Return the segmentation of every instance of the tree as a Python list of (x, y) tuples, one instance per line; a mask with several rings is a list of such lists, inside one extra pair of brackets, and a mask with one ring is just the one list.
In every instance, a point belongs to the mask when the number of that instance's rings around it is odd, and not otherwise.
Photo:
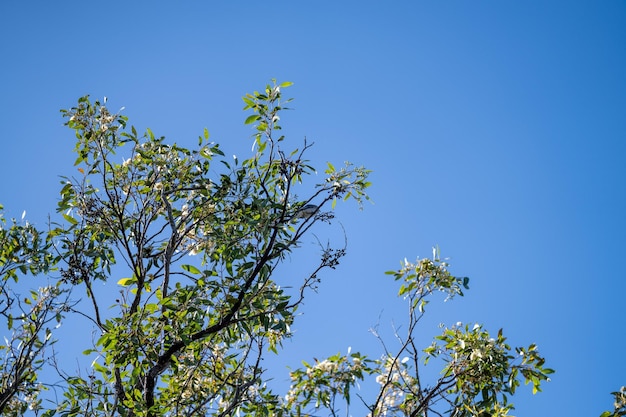
[(10, 334), (4, 337), (4, 344), (0, 345), (1, 356), (0, 361), (0, 414), (8, 416), (21, 415), (26, 411), (27, 403), (20, 399), (27, 399), (31, 403), (37, 403), (37, 396), (42, 387), (38, 381), (38, 371), (44, 366), (43, 355), (46, 348), (52, 344), (50, 324), (60, 322), (62, 312), (70, 306), (64, 296), (66, 292), (58, 282), (39, 286), (38, 290), (30, 290), (25, 297), (13, 284), (17, 284), (20, 274), (29, 273), (33, 275), (48, 273), (53, 261), (44, 237), (35, 227), (27, 222), (18, 223), (14, 219), (8, 229), (2, 213), (4, 207), (0, 204), (0, 313)]
[[(293, 290), (282, 287), (281, 266), (316, 222), (333, 223), (333, 209), (338, 201), (354, 199), (360, 207), (367, 198), (368, 170), (348, 163), (338, 169), (328, 162), (323, 182), (307, 189), (309, 174), (315, 171), (305, 158), (311, 144), (304, 140), (300, 149), (292, 149), (280, 132), (280, 116), (283, 110), (282, 91), (292, 83), (273, 84), (244, 97), (245, 109), (252, 112), (244, 122), (255, 127), (253, 153), (247, 160), (227, 159), (205, 130), (194, 150), (168, 143), (148, 130), (141, 137), (122, 114), (111, 114), (104, 103), (81, 97), (75, 107), (61, 112), (75, 133), (78, 177), (63, 177), (58, 206), (59, 219), (45, 233), (17, 223), (2, 231), (3, 314), (14, 337), (6, 345), (8, 354), (2, 365), (1, 415), (20, 415), (29, 407), (34, 414), (77, 416), (313, 415), (348, 413), (359, 381), (376, 380), (378, 388), (370, 393), (355, 393), (372, 416), (394, 415), (427, 416), (449, 411), (452, 416), (505, 415), (513, 407), (508, 398), (522, 382), (531, 383), (535, 393), (551, 372), (534, 346), (511, 349), (501, 331), (493, 339), (482, 326), (456, 325), (445, 329), (430, 346), (421, 347), (415, 330), (433, 294), (440, 292), (452, 299), (468, 288), (468, 278), (452, 276), (436, 250), (432, 258), (403, 263), (401, 269), (388, 273), (400, 283), (399, 295), (408, 303), (408, 327), (405, 335), (395, 334), (401, 345), (395, 351), (378, 335), (385, 354), (375, 360), (357, 352), (316, 361), (291, 372), (292, 385), (285, 396), (274, 392), (261, 360), (267, 354), (280, 354), (282, 341), (290, 337), (298, 307), (318, 282), (321, 270), (335, 268), (347, 251), (345, 247), (322, 246), (321, 257), (312, 270), (303, 271)], [(82, 370), (72, 372), (44, 359), (44, 348), (52, 343), (53, 325), (72, 316), (89, 320), (96, 331), (95, 341), (83, 352), (94, 360)], [(9, 283), (26, 274), (46, 277), (54, 283), (44, 291), (33, 292), (30, 311), (11, 296)], [(49, 363), (65, 381), (52, 389), (62, 392), (62, 398), (49, 404), (37, 397), (46, 386), (39, 383), (37, 371)], [(430, 385), (421, 379), (419, 371), (429, 360), (442, 367), (441, 376)], [(98, 282), (115, 283), (120, 292), (103, 291)]]

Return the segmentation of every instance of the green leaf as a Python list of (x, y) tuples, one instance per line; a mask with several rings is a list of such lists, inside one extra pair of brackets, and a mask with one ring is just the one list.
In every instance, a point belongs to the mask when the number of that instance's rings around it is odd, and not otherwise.
[(251, 108), (253, 108), (255, 105), (254, 101), (247, 97), (242, 97), (243, 100), (246, 104), (246, 108), (245, 106), (244, 110)]
[(201, 271), (199, 269), (192, 265), (183, 265), (180, 267), (186, 271), (192, 274), (197, 274), (195, 275), (201, 274)]
[(281, 88), (285, 88), (290, 86), (294, 84), (295, 83), (287, 81), (285, 82), (284, 82), (279, 85)]
[(127, 286), (133, 283), (134, 279), (132, 278), (122, 278), (116, 283), (119, 285), (123, 286)]
[(94, 361), (93, 364), (94, 369), (98, 372), (102, 374), (106, 374), (108, 371), (108, 369), (97, 362)]
[(247, 117), (244, 123), (245, 124), (250, 124), (255, 122), (261, 118), (259, 115), (255, 114), (251, 115), (252, 116)]
[(469, 278), (467, 277), (463, 277), (463, 282), (462, 284), (465, 289), (469, 290), (469, 284), (468, 286), (469, 280)]
[(78, 221), (76, 219), (65, 213), (64, 212), (63, 217), (64, 219), (73, 225), (79, 224), (78, 223)]

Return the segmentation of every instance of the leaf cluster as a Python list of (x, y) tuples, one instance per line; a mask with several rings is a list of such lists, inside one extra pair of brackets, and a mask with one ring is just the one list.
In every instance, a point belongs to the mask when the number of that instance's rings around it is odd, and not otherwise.
[[(371, 416), (426, 416), (430, 415), (473, 416), (481, 415), (506, 416), (513, 406), (508, 397), (514, 394), (521, 381), (533, 384), (533, 393), (540, 391), (541, 383), (547, 381), (553, 370), (545, 366), (545, 361), (534, 344), (524, 348), (510, 348), (501, 329), (495, 339), (480, 325), (468, 326), (460, 323), (444, 330), (429, 347), (420, 348), (418, 324), (425, 313), (425, 307), (437, 293), (445, 294), (446, 300), (464, 295), (463, 291), (469, 289), (469, 278), (453, 276), (448, 269), (448, 263), (440, 258), (439, 249), (435, 248), (432, 259), (418, 259), (415, 263), (404, 260), (399, 270), (386, 272), (400, 283), (398, 294), (407, 304), (409, 314), (406, 332), (402, 334), (396, 330), (395, 335), (399, 348), (392, 349), (376, 330), (371, 330), (379, 340), (384, 352), (379, 359), (371, 359), (359, 353), (354, 353), (348, 356), (336, 355), (311, 365), (305, 362), (303, 368), (291, 372), (292, 384), (285, 403), (290, 409), (290, 415), (303, 415), (325, 409), (333, 416), (350, 410), (352, 388), (360, 381), (373, 377), (378, 385), (376, 396), (367, 398), (357, 394), (361, 403), (369, 410)], [(434, 359), (443, 365), (438, 379), (429, 384), (423, 376), (423, 369)]]
[(44, 352), (55, 342), (51, 337), (53, 329), (59, 325), (64, 314), (70, 307), (65, 292), (58, 283), (52, 283), (30, 290), (24, 281), (39, 273), (48, 273), (54, 269), (54, 260), (44, 234), (27, 221), (24, 221), (25, 212), (20, 223), (13, 218), (8, 226), (3, 214), (3, 206), (0, 204), (0, 319), (6, 332), (0, 348), (0, 415), (15, 416), (24, 414), (30, 405), (31, 409), (41, 408), (40, 392), (47, 388), (39, 382), (39, 373), (44, 365)]

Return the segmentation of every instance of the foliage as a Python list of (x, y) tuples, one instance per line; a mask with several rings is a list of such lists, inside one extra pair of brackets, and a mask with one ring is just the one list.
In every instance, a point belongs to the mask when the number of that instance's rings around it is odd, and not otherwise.
[[(291, 386), (286, 395), (276, 394), (261, 360), (268, 354), (280, 354), (282, 341), (290, 337), (298, 307), (317, 282), (321, 270), (335, 268), (347, 250), (323, 245), (318, 263), (298, 277), (283, 277), (281, 266), (315, 223), (333, 224), (335, 203), (354, 199), (360, 208), (367, 198), (369, 170), (347, 163), (338, 169), (328, 161), (323, 180), (311, 187), (308, 180), (315, 169), (305, 158), (311, 144), (304, 140), (299, 150), (290, 148), (281, 133), (282, 91), (292, 83), (272, 84), (261, 91), (244, 96), (245, 110), (252, 112), (243, 122), (254, 127), (252, 155), (248, 159), (227, 158), (219, 145), (210, 141), (207, 129), (198, 139), (197, 147), (190, 149), (156, 136), (149, 129), (141, 136), (124, 115), (111, 113), (103, 102), (81, 97), (75, 107), (61, 111), (75, 134), (77, 177), (63, 177), (58, 205), (59, 220), (45, 234), (24, 223), (2, 229), (0, 273), (5, 284), (27, 275), (46, 276), (52, 283), (24, 298), (14, 295), (10, 286), (3, 286), (2, 312), (13, 338), (6, 343), (2, 374), (0, 415), (21, 415), (28, 409), (45, 416), (136, 416), (259, 415), (294, 416), (348, 413), (355, 400), (373, 416), (400, 415), (504, 416), (513, 408), (508, 399), (522, 382), (531, 383), (535, 393), (551, 372), (534, 346), (512, 349), (500, 330), (494, 339), (480, 326), (456, 325), (446, 329), (430, 346), (420, 347), (416, 328), (434, 294), (442, 293), (450, 300), (468, 290), (468, 278), (452, 276), (436, 250), (432, 258), (403, 263), (401, 269), (387, 273), (400, 283), (399, 296), (408, 303), (407, 333), (395, 335), (400, 347), (395, 350), (375, 331), (385, 353), (374, 359), (357, 352), (312, 361), (291, 372)], [(62, 321), (64, 313), (89, 320), (96, 332), (93, 343), (84, 347), (92, 365), (74, 372), (51, 363), (64, 382), (51, 388), (39, 381), (38, 370), (46, 363), (43, 351), (53, 342), (51, 325)], [(423, 381), (419, 370), (430, 362), (441, 367), (440, 378), (430, 385)], [(63, 395), (49, 405), (37, 396), (48, 387)], [(359, 384), (373, 382), (374, 389), (359, 390)], [(85, 296), (81, 301), (70, 303), (71, 298)]]
[(38, 381), (38, 373), (44, 364), (43, 357), (46, 348), (52, 344), (50, 324), (59, 323), (63, 313), (68, 306), (62, 296), (64, 291), (60, 289), (59, 283), (42, 286), (37, 290), (28, 290), (26, 295), (22, 295), (17, 287), (20, 274), (29, 274), (47, 273), (52, 265), (52, 257), (40, 231), (27, 222), (19, 223), (13, 218), (8, 228), (2, 212), (4, 206), (0, 205), (0, 315), (10, 335), (4, 337), (4, 343), (0, 347), (0, 415), (15, 416), (23, 414), (27, 407), (27, 403), (19, 399), (27, 399), (32, 404), (39, 404), (38, 394), (43, 388)]
[(601, 414), (600, 417), (622, 417), (626, 416), (626, 386), (622, 386), (619, 391), (614, 392), (610, 393), (614, 396), (614, 412), (606, 411)]
[[(513, 407), (505, 394), (513, 395), (521, 380), (533, 384), (533, 392), (539, 391), (541, 383), (554, 371), (544, 366), (544, 360), (539, 354), (535, 345), (515, 349), (515, 356), (500, 330), (495, 340), (479, 325), (470, 326), (458, 323), (450, 328), (445, 328), (430, 346), (424, 349), (418, 347), (416, 326), (425, 313), (425, 307), (435, 293), (443, 293), (447, 300), (463, 294), (463, 290), (468, 288), (469, 278), (450, 275), (447, 262), (441, 260), (436, 248), (431, 259), (419, 259), (415, 264), (405, 260), (401, 268), (387, 273), (400, 282), (399, 295), (407, 301), (409, 313), (407, 330), (405, 336), (395, 333), (401, 347), (394, 351), (390, 350), (386, 341), (374, 330), (384, 349), (382, 358), (372, 360), (358, 353), (353, 353), (347, 357), (338, 355), (312, 365), (305, 363), (305, 369), (292, 372), (292, 384), (287, 403), (294, 406), (296, 415), (302, 415), (301, 408), (315, 400), (314, 407), (307, 410), (306, 414), (313, 413), (313, 408), (327, 407), (330, 415), (338, 415), (342, 399), (346, 409), (351, 405), (350, 388), (367, 375), (374, 375), (379, 387), (373, 401), (360, 398), (373, 416), (402, 415), (413, 416), (441, 415), (446, 412), (453, 416), (506, 416)], [(443, 365), (439, 379), (429, 386), (422, 379), (420, 369), (434, 358), (440, 358)]]

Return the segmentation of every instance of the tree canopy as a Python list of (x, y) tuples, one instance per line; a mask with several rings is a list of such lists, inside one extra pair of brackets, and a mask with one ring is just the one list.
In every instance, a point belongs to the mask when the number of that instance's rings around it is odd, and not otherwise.
[[(193, 150), (170, 142), (148, 130), (140, 135), (123, 114), (110, 112), (105, 103), (82, 96), (75, 107), (62, 111), (67, 126), (74, 132), (77, 176), (63, 177), (57, 211), (47, 230), (40, 230), (23, 220), (0, 221), (0, 309), (7, 331), (0, 359), (0, 415), (129, 416), (263, 415), (268, 416), (349, 415), (351, 407), (366, 410), (372, 416), (487, 416), (505, 416), (514, 407), (509, 398), (523, 382), (537, 392), (552, 373), (534, 344), (511, 348), (501, 329), (493, 336), (481, 325), (458, 324), (445, 327), (432, 343), (418, 339), (417, 327), (434, 295), (442, 292), (449, 300), (468, 291), (469, 278), (453, 276), (437, 249), (432, 257), (402, 262), (400, 269), (386, 273), (397, 283), (400, 302), (407, 303), (407, 329), (394, 335), (400, 346), (394, 349), (376, 332), (383, 354), (373, 358), (355, 351), (303, 362), (302, 368), (290, 371), (291, 385), (287, 392), (277, 392), (261, 359), (267, 355), (280, 355), (283, 340), (291, 337), (299, 306), (319, 281), (320, 270), (335, 268), (346, 254), (346, 246), (323, 245), (317, 264), (285, 283), (280, 267), (317, 222), (334, 225), (334, 205), (353, 199), (360, 209), (368, 198), (368, 169), (348, 163), (338, 167), (327, 161), (322, 181), (312, 185), (314, 165), (305, 158), (312, 144), (304, 140), (296, 147), (281, 134), (281, 115), (289, 100), (283, 100), (283, 91), (292, 84), (271, 82), (261, 91), (244, 96), (245, 124), (254, 126), (253, 149), (248, 159), (227, 158), (205, 129)], [(85, 333), (84, 355), (93, 361), (76, 370), (59, 367), (54, 353), (55, 329), (75, 317), (90, 321), (94, 334)], [(440, 368), (439, 377), (426, 381), (420, 372), (426, 365)], [(374, 380), (376, 390), (358, 390), (359, 382)], [(57, 375), (62, 382), (51, 384), (43, 375)], [(103, 291), (101, 281), (114, 285), (117, 291)]]

